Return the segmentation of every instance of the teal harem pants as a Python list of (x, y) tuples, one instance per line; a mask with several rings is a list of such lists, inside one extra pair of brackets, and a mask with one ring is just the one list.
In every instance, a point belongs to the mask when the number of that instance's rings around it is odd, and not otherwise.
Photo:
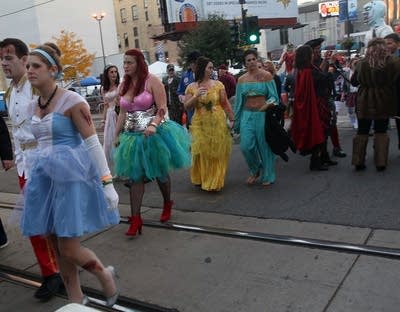
[(267, 182), (271, 183), (275, 182), (276, 175), (275, 174), (275, 164), (276, 156), (272, 151), (266, 141), (265, 134), (265, 112), (243, 110), (240, 123), (240, 147), (252, 176), (260, 175), (261, 181), (263, 183)]

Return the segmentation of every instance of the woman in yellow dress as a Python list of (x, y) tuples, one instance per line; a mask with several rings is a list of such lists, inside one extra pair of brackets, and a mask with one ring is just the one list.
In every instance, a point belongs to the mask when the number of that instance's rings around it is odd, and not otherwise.
[[(223, 187), (230, 154), (232, 146), (232, 138), (230, 134), (230, 130), (233, 126), (234, 118), (231, 106), (227, 98), (224, 86), (220, 81), (212, 80), (211, 76), (213, 72), (213, 63), (207, 57), (199, 57), (196, 64), (195, 81), (188, 86), (185, 93), (185, 109), (194, 108), (195, 110), (190, 128), (192, 136), (192, 144), (191, 148), (192, 156), (191, 181), (194, 185), (199, 185), (204, 191), (220, 191)], [(229, 119), (229, 123), (227, 123), (227, 115)]]

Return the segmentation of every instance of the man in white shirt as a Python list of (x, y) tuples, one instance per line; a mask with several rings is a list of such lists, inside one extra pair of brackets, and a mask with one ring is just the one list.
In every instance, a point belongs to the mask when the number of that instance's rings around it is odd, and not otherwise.
[[(35, 93), (30, 83), (27, 79), (26, 68), (29, 50), (25, 43), (18, 39), (12, 38), (7, 38), (0, 42), (0, 56), (2, 68), (5, 76), (11, 80), (11, 84), (5, 95), (5, 100), (8, 107), (9, 116), (12, 123), (12, 133), (15, 149), (15, 162), (19, 178), (19, 184), (22, 190), (29, 176), (29, 171), (31, 164), (27, 160), (29, 155), (35, 148), (37, 143), (32, 133), (29, 113), (28, 109), (30, 102), (36, 98)], [(36, 298), (42, 300), (48, 300), (57, 293), (62, 286), (62, 282), (56, 260), (55, 252), (49, 238), (41, 236), (32, 236), (30, 239), (34, 252), (40, 266), (43, 278), (43, 282), (41, 286), (35, 293)]]

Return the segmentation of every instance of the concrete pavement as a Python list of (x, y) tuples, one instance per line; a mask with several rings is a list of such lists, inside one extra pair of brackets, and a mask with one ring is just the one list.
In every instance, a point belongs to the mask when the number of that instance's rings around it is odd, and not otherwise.
[[(400, 260), (344, 253), (204, 234), (144, 227), (142, 235), (132, 239), (125, 236), (127, 224), (121, 224), (102, 232), (83, 238), (83, 245), (92, 248), (106, 265), (111, 264), (115, 266), (119, 275), (118, 285), (122, 295), (165, 307), (187, 312), (383, 312), (399, 312), (400, 301), (398, 286), (400, 282)], [(186, 201), (177, 203), (177, 208), (184, 206), (185, 210), (174, 210), (171, 222), (273, 234), (394, 248), (400, 248), (400, 231), (384, 230), (374, 228), (267, 218), (259, 218), (195, 211), (199, 200), (206, 204), (216, 200), (214, 196), (200, 196), (188, 198), (188, 193), (181, 192)], [(0, 280), (0, 311), (54, 311), (66, 304), (66, 300), (56, 298), (46, 303), (38, 303), (33, 297), (34, 289), (21, 287)], [(39, 275), (39, 270), (28, 240), (22, 237), (16, 224), (6, 224), (10, 245), (0, 251), (0, 263)], [(16, 193), (4, 185), (0, 198), (1, 203), (13, 206), (17, 198)], [(153, 207), (143, 207), (143, 217), (147, 220), (158, 220), (161, 210)], [(84, 286), (100, 289), (95, 278), (83, 271), (81, 278)], [(125, 194), (120, 206), (121, 215), (130, 215)], [(347, 117), (343, 115), (339, 119), (339, 127), (350, 128)], [(1, 218), (7, 221), (12, 211), (7, 209), (0, 209)], [(274, 192), (278, 192), (278, 188), (264, 199), (264, 206), (269, 205)], [(220, 200), (226, 203), (226, 197), (232, 190), (218, 195)], [(143, 203), (154, 202), (152, 197)], [(377, 176), (370, 169), (371, 177)], [(14, 178), (17, 173), (9, 172)], [(398, 215), (393, 215), (393, 219), (398, 219)], [(328, 181), (329, 191), (332, 183)]]
[[(130, 239), (123, 234), (128, 225), (121, 224), (98, 234), (85, 237), (82, 244), (93, 249), (104, 263), (115, 265), (120, 277), (118, 284), (122, 295), (162, 306), (189, 312), (205, 311), (220, 312), (236, 311), (251, 312), (290, 312), (294, 311), (315, 312), (378, 312), (394, 312), (399, 310), (398, 286), (400, 281), (400, 261), (370, 256), (365, 256), (246, 240), (186, 232), (181, 232), (145, 227), (141, 236)], [(250, 231), (287, 235), (342, 242), (400, 248), (400, 232), (303, 222), (264, 219), (207, 213), (174, 211), (173, 222)], [(67, 303), (61, 299), (39, 304), (32, 298), (33, 290), (20, 297), (21, 290), (12, 285), (0, 282), (0, 311), (52, 311)], [(28, 241), (21, 237), (18, 229), (9, 224), (7, 228), (11, 245), (0, 251), (0, 262), (4, 265), (16, 267), (35, 273), (40, 273)], [(95, 288), (100, 288), (94, 278), (84, 271), (81, 275), (83, 285)], [(144, 208), (143, 217), (148, 220), (158, 220), (160, 209)], [(16, 194), (1, 193), (1, 202), (15, 203)], [(10, 210), (2, 209), (1, 213), (3, 220), (9, 216)], [(125, 216), (129, 208), (122, 204), (120, 213)], [(24, 305), (31, 307), (25, 310)]]

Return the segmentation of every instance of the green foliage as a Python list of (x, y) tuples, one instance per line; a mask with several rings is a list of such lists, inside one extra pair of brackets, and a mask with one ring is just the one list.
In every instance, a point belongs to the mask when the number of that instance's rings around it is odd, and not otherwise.
[(182, 58), (180, 63), (187, 67), (185, 60), (186, 56), (191, 52), (195, 50), (199, 51), (203, 55), (213, 60), (214, 66), (218, 66), (219, 64), (226, 63), (230, 57), (231, 51), (233, 48), (231, 41), (231, 33), (229, 24), (221, 17), (215, 15), (211, 15), (208, 20), (200, 23), (197, 29), (188, 33), (183, 36), (181, 41), (177, 44), (180, 49), (179, 56)]
[[(95, 55), (88, 52), (84, 46), (83, 40), (78, 38), (76, 34), (73, 32), (62, 30), (59, 37), (52, 37), (62, 53), (61, 58), (61, 62), (65, 67), (64, 70), (64, 80), (73, 80), (80, 74), (87, 77), (90, 73), (90, 69), (92, 65)], [(70, 65), (68, 67), (65, 65)]]
[(354, 41), (352, 37), (348, 37), (344, 38), (341, 42), (341, 45), (343, 49), (348, 50), (350, 50), (352, 46), (354, 43)]

